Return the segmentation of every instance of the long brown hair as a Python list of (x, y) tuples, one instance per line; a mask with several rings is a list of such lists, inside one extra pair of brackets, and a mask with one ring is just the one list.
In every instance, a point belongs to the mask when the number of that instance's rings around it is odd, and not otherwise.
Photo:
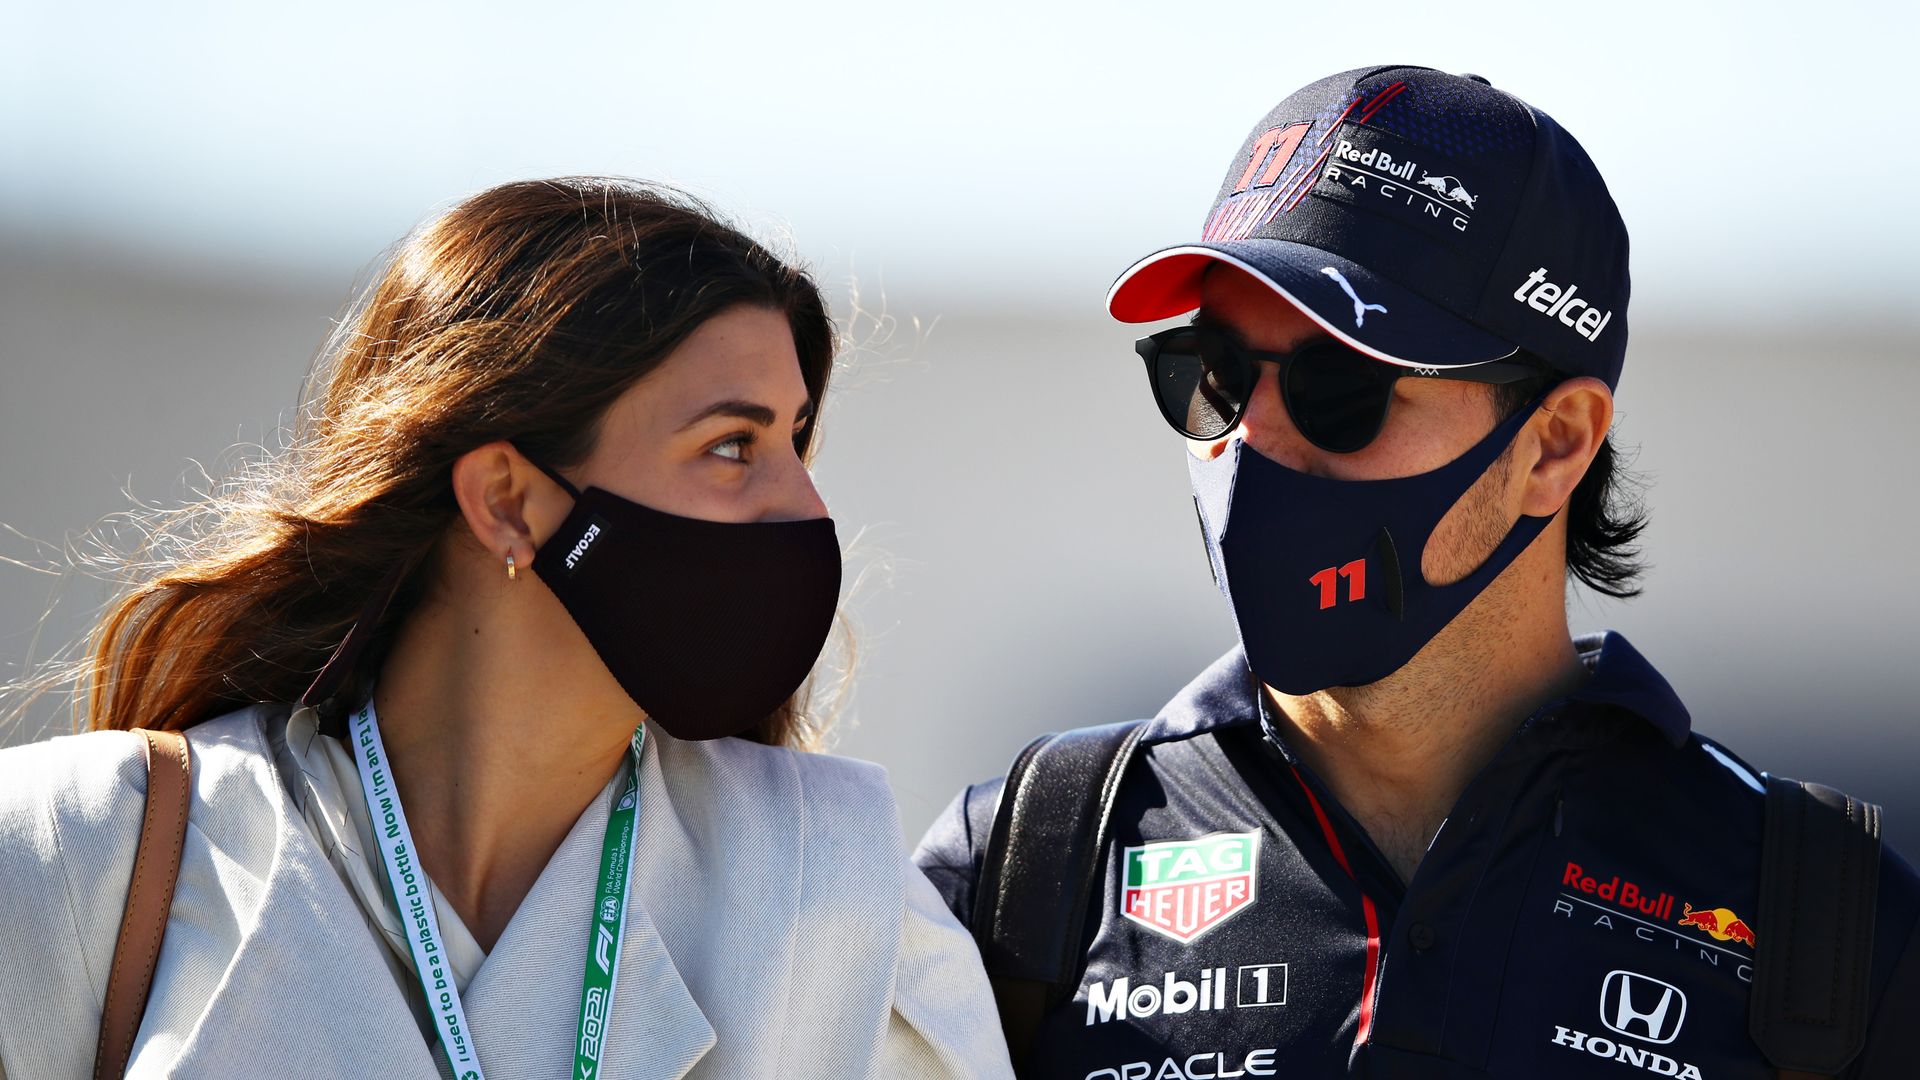
[[(456, 458), (489, 441), (508, 439), (531, 457), (563, 469), (586, 459), (607, 408), (709, 317), (740, 304), (763, 306), (786, 314), (812, 400), (823, 401), (834, 357), (834, 327), (812, 279), (675, 189), (611, 178), (574, 177), (504, 184), (472, 196), (420, 227), (399, 246), (317, 358), (287, 449), (253, 469), (244, 481), (174, 515), (182, 554), (109, 605), (92, 635), (80, 680), (92, 729), (184, 728), (247, 703), (295, 701), (346, 634), (370, 594), (396, 566), (404, 576), (350, 685), (366, 686), (393, 630), (419, 600), (434, 545), (458, 518), (450, 476)], [(812, 747), (822, 732), (798, 695), (748, 736), (764, 743)], [(813, 424), (798, 437), (803, 457), (812, 453)]]

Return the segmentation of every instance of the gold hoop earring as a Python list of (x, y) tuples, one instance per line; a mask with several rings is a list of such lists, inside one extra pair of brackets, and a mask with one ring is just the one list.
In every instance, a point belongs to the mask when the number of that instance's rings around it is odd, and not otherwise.
[(515, 580), (517, 575), (516, 564), (514, 556), (510, 553), (506, 557), (506, 570), (509, 581)]

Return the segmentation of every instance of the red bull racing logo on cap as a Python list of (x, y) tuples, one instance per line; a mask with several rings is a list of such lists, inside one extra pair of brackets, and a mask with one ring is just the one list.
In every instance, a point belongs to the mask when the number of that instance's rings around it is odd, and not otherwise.
[(1755, 935), (1749, 924), (1728, 908), (1702, 909), (1696, 910), (1688, 903), (1683, 905), (1683, 915), (1678, 921), (1680, 925), (1704, 930), (1716, 941), (1735, 941), (1751, 947), (1755, 947)]
[(1310, 119), (1268, 128), (1244, 148), (1234, 166), (1242, 168), (1231, 191), (1217, 203), (1203, 230), (1203, 241), (1244, 239), (1270, 223), (1280, 213), (1290, 213), (1308, 193), (1336, 146), (1329, 140), (1348, 118), (1362, 125), (1408, 88), (1404, 82), (1395, 82), (1371, 96), (1354, 96), (1339, 112), (1330, 111)]
[(1127, 919), (1186, 945), (1254, 902), (1259, 840), (1259, 831), (1240, 833), (1219, 833), (1192, 840), (1161, 841), (1123, 850), (1124, 878), (1121, 913)]

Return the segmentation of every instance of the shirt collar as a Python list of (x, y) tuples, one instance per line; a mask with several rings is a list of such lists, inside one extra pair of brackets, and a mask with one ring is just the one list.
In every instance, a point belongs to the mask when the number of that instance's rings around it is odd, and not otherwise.
[[(1583, 706), (1619, 708), (1648, 722), (1675, 746), (1685, 743), (1690, 731), (1690, 714), (1668, 682), (1620, 633), (1607, 631), (1578, 637), (1573, 644), (1591, 675), (1579, 688), (1541, 711)], [(1241, 647), (1237, 646), (1198, 675), (1158, 712), (1143, 734), (1143, 742), (1152, 743), (1173, 740), (1220, 728), (1260, 723), (1260, 711), (1254, 682)]]
[(1174, 696), (1149, 723), (1141, 740), (1148, 744), (1179, 739), (1215, 729), (1257, 723), (1260, 718), (1254, 683), (1242, 647), (1237, 646), (1212, 663)]
[(1624, 636), (1611, 630), (1576, 638), (1575, 646), (1591, 674), (1584, 684), (1562, 700), (1565, 705), (1610, 706), (1620, 708), (1650, 723), (1675, 746), (1685, 743), (1690, 734), (1691, 718), (1689, 712), (1669, 683)]

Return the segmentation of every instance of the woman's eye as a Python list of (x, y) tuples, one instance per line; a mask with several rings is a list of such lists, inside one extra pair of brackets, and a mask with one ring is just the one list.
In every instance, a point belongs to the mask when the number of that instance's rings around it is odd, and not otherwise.
[(743, 433), (732, 437), (714, 446), (709, 452), (718, 456), (737, 461), (744, 461), (746, 448), (754, 441), (751, 436)]

